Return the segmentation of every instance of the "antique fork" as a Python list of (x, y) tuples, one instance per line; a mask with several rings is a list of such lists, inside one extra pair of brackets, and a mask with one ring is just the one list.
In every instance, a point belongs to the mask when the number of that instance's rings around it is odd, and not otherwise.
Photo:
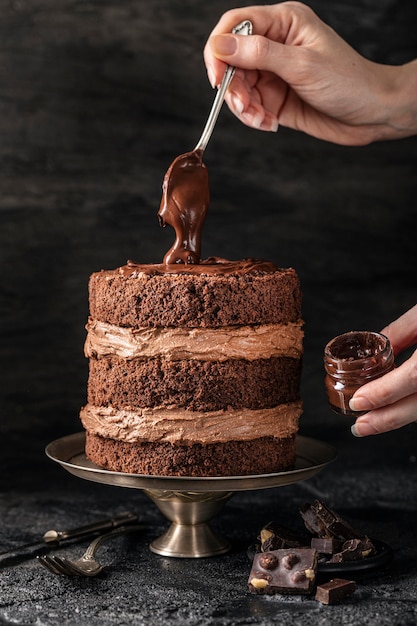
[(51, 572), (57, 575), (72, 576), (94, 577), (101, 573), (104, 568), (96, 559), (95, 555), (99, 547), (105, 542), (120, 535), (144, 529), (142, 525), (131, 525), (118, 528), (108, 533), (101, 535), (92, 541), (83, 555), (78, 559), (74, 561), (64, 557), (53, 556), (45, 555), (36, 557), (39, 563)]

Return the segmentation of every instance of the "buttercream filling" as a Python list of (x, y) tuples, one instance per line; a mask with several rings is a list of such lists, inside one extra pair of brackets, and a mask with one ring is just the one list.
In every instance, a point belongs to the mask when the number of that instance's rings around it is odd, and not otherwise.
[(284, 356), (294, 358), (301, 358), (303, 350), (302, 342), (303, 338), (302, 322), (295, 323), (237, 327), (226, 327), (213, 329), (187, 328), (126, 328), (94, 320), (90, 318), (86, 326), (88, 332), (85, 344), (85, 355), (89, 358), (101, 358), (109, 356), (116, 356), (127, 360), (138, 359), (147, 359), (160, 356), (173, 360), (191, 359), (209, 361), (222, 361), (232, 359), (240, 359), (253, 360)]
[(248, 409), (238, 410), (227, 410), (208, 412), (196, 412), (181, 410), (175, 407), (134, 409), (128, 407), (120, 410), (110, 407), (100, 407), (88, 405), (82, 408), (80, 415), (83, 426), (90, 433), (121, 441), (133, 443), (149, 441), (189, 445), (197, 443), (207, 444), (229, 441), (243, 441), (266, 437), (286, 438), (297, 432), (299, 418), (302, 412), (302, 402), (289, 403), (267, 409), (253, 410)]

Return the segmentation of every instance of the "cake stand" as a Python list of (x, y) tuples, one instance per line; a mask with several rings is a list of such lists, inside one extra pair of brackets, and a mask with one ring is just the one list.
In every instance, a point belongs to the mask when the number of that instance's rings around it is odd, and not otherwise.
[(328, 444), (308, 437), (298, 436), (296, 442), (296, 468), (290, 471), (258, 475), (215, 477), (177, 477), (131, 474), (106, 470), (90, 462), (85, 455), (85, 432), (80, 432), (52, 441), (46, 448), (46, 455), (76, 476), (91, 481), (109, 485), (140, 489), (152, 500), (167, 519), (171, 521), (171, 525), (165, 533), (151, 543), (150, 548), (155, 553), (170, 557), (195, 558), (212, 556), (226, 553), (230, 548), (230, 543), (211, 528), (209, 521), (220, 512), (225, 504), (236, 492), (262, 489), (283, 486), (308, 479), (320, 471), (336, 458), (336, 450)]

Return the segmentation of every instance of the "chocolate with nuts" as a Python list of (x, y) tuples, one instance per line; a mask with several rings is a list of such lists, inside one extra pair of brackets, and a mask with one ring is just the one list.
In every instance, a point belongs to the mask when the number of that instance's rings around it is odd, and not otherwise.
[[(317, 549), (321, 555), (325, 554), (332, 555), (330, 562), (335, 563), (339, 563), (357, 560), (366, 558), (375, 554), (376, 550), (371, 540), (366, 536), (355, 529), (338, 514), (325, 505), (320, 500), (316, 500), (310, 504), (306, 504), (300, 509), (300, 513), (308, 530), (317, 537), (311, 540), (311, 546)], [(327, 551), (320, 548), (319, 543), (331, 540), (333, 543), (333, 549)]]
[(254, 593), (263, 594), (274, 594), (278, 593), (293, 594), (312, 594), (317, 572), (317, 551), (310, 548), (290, 548), (255, 554), (248, 582), (249, 590)]
[(316, 500), (311, 504), (306, 504), (300, 509), (300, 513), (304, 521), (306, 528), (314, 535), (324, 538), (329, 538), (333, 537), (339, 540), (345, 541), (363, 536), (354, 529), (337, 513), (333, 511), (325, 505), (320, 500)]
[(261, 529), (259, 536), (259, 539), (261, 543), (261, 551), (264, 552), (287, 548), (292, 548), (307, 547), (309, 543), (307, 538), (292, 530), (275, 522), (270, 522)]
[(371, 540), (367, 536), (362, 538), (357, 538), (349, 540), (344, 543), (340, 552), (334, 553), (330, 561), (333, 563), (339, 563), (363, 559), (373, 555), (375, 552), (375, 548)]

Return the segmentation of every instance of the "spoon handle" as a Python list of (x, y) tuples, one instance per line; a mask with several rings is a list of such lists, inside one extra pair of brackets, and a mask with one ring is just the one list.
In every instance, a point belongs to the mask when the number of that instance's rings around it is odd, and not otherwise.
[[(232, 66), (227, 66), (222, 82), (218, 90), (205, 126), (201, 136), (194, 150), (197, 151), (204, 151), (207, 145), (212, 133), (225, 97), (226, 92), (234, 75), (236, 68)], [(253, 29), (252, 24), (249, 20), (245, 20), (232, 29), (233, 34), (246, 35), (251, 35)]]

